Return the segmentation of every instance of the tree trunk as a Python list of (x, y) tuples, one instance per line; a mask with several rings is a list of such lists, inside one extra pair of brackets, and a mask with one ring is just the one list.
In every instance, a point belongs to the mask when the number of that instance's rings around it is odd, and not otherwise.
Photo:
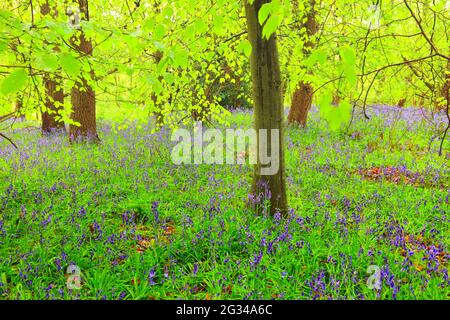
[(15, 107), (16, 117), (17, 120), (21, 120), (21, 121), (25, 120), (25, 115), (21, 112), (23, 112), (23, 98), (22, 94), (17, 94), (16, 99)]
[[(267, 143), (267, 153), (270, 155), (278, 152), (279, 167), (276, 173), (269, 175), (263, 175), (262, 172), (264, 165), (259, 151), (257, 151), (257, 163), (255, 167), (252, 190), (253, 195), (267, 194), (266, 199), (270, 201), (272, 214), (278, 211), (284, 213), (287, 211), (287, 205), (286, 190), (284, 174), (284, 121), (281, 86), (280, 66), (275, 33), (268, 39), (263, 39), (262, 34), (262, 27), (258, 21), (258, 13), (262, 5), (271, 1), (269, 0), (254, 0), (251, 6), (246, 0), (245, 4), (249, 42), (252, 44), (252, 52), (250, 60), (253, 89), (255, 128), (257, 132), (257, 150), (259, 150)], [(268, 138), (266, 141), (262, 141), (259, 136), (261, 129), (266, 129)], [(272, 145), (271, 133), (273, 129), (276, 129), (277, 136), (278, 142)]]
[(450, 60), (448, 60), (447, 63), (446, 70), (444, 78), (444, 83), (443, 85), (440, 93), (441, 95), (444, 99), (444, 106), (441, 108), (445, 110), (446, 106), (448, 106), (450, 103)]
[(332, 101), (332, 105), (337, 106), (340, 104), (341, 98), (339, 90), (336, 90), (338, 91), (334, 93)]
[(290, 111), (288, 117), (288, 123), (296, 123), (302, 127), (306, 127), (307, 122), (308, 112), (311, 107), (313, 98), (313, 94), (314, 90), (312, 86), (308, 83), (301, 81), (298, 86), (293, 95)]
[(73, 106), (72, 120), (80, 124), (79, 126), (75, 125), (69, 125), (70, 140), (90, 140), (92, 141), (99, 140), (96, 130), (96, 111), (95, 107), (96, 103), (95, 97), (95, 93), (88, 83), (86, 79), (82, 77), (81, 81), (78, 81), (72, 89), (71, 96), (72, 108)]
[[(311, 107), (312, 103), (314, 90), (311, 84), (300, 81), (297, 85), (292, 98), (291, 106), (288, 117), (288, 122), (298, 124), (303, 127), (305, 127), (307, 122), (308, 113)], [(315, 17), (316, 16), (315, 7), (315, 0), (310, 0), (310, 8), (307, 15), (306, 23), (303, 25), (306, 29), (308, 39), (304, 46), (303, 52), (306, 57), (314, 47), (314, 43), (310, 38), (317, 33), (318, 27)], [(298, 8), (298, 3), (294, 0), (294, 8)]]
[[(69, 128), (70, 140), (84, 140), (97, 141), (99, 140), (96, 128), (96, 103), (95, 92), (89, 84), (86, 75), (81, 75), (81, 79), (77, 81), (71, 91), (72, 113), (72, 120), (79, 123), (81, 125), (70, 125)], [(74, 37), (71, 41), (72, 46), (81, 53), (86, 56), (92, 55), (93, 49), (92, 42), (87, 39), (81, 27), (78, 33), (78, 37)], [(80, 19), (88, 21), (89, 17), (88, 0), (77, 0), (81, 15)], [(90, 74), (91, 78), (94, 78), (93, 69)]]
[[(46, 134), (58, 131), (65, 132), (65, 127), (64, 122), (57, 120), (61, 110), (64, 103), (64, 93), (61, 84), (62, 82), (60, 77), (56, 77), (52, 79), (49, 74), (45, 73), (44, 76), (44, 85), (46, 89), (46, 94), (45, 109), (41, 111), (42, 126), (41, 129), (43, 134)], [(44, 16), (51, 14), (51, 8), (47, 0), (41, 6), (41, 14)], [(53, 8), (53, 13), (50, 15), (54, 18), (58, 18), (58, 12), (56, 8)], [(58, 51), (58, 47), (53, 50)]]
[[(155, 110), (153, 114), (154, 115), (156, 119), (156, 123), (158, 127), (162, 127), (164, 124), (164, 116), (161, 110), (157, 109), (163, 106), (158, 102), (158, 95), (157, 97), (156, 93), (152, 93), (152, 94), (151, 98), (154, 105)], [(163, 57), (163, 52), (159, 50), (155, 52), (154, 56), (154, 60), (155, 64), (159, 64)], [(163, 77), (159, 75), (158, 80), (161, 81), (163, 80)]]
[(447, 63), (447, 71), (445, 77), (445, 82), (442, 88), (441, 93), (443, 96), (445, 100), (445, 105), (444, 109), (446, 114), (447, 120), (447, 125), (442, 135), (442, 137), (439, 149), (439, 155), (442, 156), (443, 152), (443, 146), (450, 128), (450, 72), (450, 60), (448, 60)]
[(46, 98), (45, 111), (41, 112), (42, 121), (42, 125), (41, 129), (43, 134), (47, 134), (57, 132), (66, 132), (65, 126), (63, 121), (57, 119), (57, 117), (60, 113), (62, 106), (64, 102), (64, 94), (60, 86), (60, 79), (52, 80), (48, 75), (44, 75), (44, 82), (46, 90), (47, 97)]

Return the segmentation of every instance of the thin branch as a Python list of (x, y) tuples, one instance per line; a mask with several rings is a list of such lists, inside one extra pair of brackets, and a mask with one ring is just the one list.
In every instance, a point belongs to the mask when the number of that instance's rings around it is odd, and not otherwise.
[(0, 122), (3, 122), (12, 118), (15, 116), (16, 112), (12, 112), (12, 113), (7, 114), (3, 116), (0, 116)]
[(224, 40), (223, 43), (226, 43), (242, 36), (243, 35), (247, 34), (247, 31), (243, 31), (239, 33), (234, 35), (229, 38)]
[(404, 2), (409, 11), (410, 11), (411, 15), (415, 21), (421, 32), (421, 33), (425, 39), (430, 45), (432, 49), (436, 54), (436, 55), (441, 57), (447, 60), (450, 60), (450, 57), (447, 56), (439, 52), (434, 43), (428, 36), (423, 28), (422, 24), (421, 23), (416, 16), (411, 8), (407, 2), (407, 0), (404, 0)]
[(18, 149), (17, 145), (9, 138), (3, 134), (1, 133), (0, 132), (0, 136), (9, 141), (11, 145), (14, 145), (12, 146), (16, 149)]

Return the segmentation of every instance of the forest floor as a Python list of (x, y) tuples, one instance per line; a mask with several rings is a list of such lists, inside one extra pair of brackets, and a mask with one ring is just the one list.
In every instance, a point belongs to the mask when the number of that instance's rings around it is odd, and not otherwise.
[[(3, 143), (0, 147), (0, 299), (334, 299), (450, 299), (449, 267), (450, 254), (449, 223), (450, 170), (448, 140), (444, 146), (444, 156), (437, 156), (439, 141), (430, 142), (436, 127), (441, 125), (435, 118), (421, 121), (416, 109), (396, 109), (387, 116), (386, 107), (369, 108), (370, 121), (357, 117), (347, 132), (328, 132), (325, 125), (313, 115), (307, 129), (289, 128), (286, 134), (286, 174), (290, 212), (287, 220), (278, 216), (256, 215), (246, 207), (252, 170), (250, 165), (173, 165), (170, 157), (171, 143), (167, 132), (152, 133), (150, 125), (133, 121), (119, 130), (110, 121), (100, 120), (99, 134), (102, 141), (100, 145), (69, 144), (65, 136), (42, 137), (36, 129), (17, 129), (11, 136), (19, 150)], [(66, 285), (68, 265), (76, 265), (81, 271), (81, 290), (68, 290)], [(381, 269), (382, 288), (378, 290), (369, 289), (367, 268), (373, 264)], [(233, 127), (251, 127), (251, 112), (232, 112), (231, 122)]]

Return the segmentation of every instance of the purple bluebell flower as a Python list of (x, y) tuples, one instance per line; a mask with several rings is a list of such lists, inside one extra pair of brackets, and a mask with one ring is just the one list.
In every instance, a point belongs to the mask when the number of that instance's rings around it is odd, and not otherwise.
[(259, 254), (255, 254), (254, 257), (253, 261), (250, 263), (252, 268), (253, 269), (254, 269), (259, 265), (261, 261), (263, 256), (263, 252), (261, 251), (260, 250)]
[(149, 272), (148, 277), (148, 281), (150, 285), (152, 285), (156, 284), (154, 280), (155, 276), (155, 268), (152, 268)]
[(199, 267), (197, 263), (195, 263), (193, 269), (193, 274), (196, 275), (198, 271)]
[(159, 211), (158, 209), (159, 203), (158, 201), (154, 201), (153, 203), (152, 201), (152, 212), (154, 216), (154, 219), (156, 223), (159, 223)]

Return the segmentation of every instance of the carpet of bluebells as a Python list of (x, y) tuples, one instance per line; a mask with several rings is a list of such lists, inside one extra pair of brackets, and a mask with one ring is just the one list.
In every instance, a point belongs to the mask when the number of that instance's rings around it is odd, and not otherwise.
[[(153, 134), (151, 124), (131, 122), (117, 131), (115, 124), (102, 120), (99, 124), (100, 145), (70, 144), (65, 136), (42, 137), (38, 129), (24, 125), (8, 132), (20, 150), (0, 141), (0, 299), (450, 299), (449, 250), (450, 141), (446, 140), (443, 157), (437, 155), (440, 142), (434, 135), (445, 126), (445, 118), (419, 109), (375, 107), (367, 109), (370, 121), (356, 115), (348, 130), (330, 133), (314, 112), (307, 129), (289, 128), (286, 133), (286, 173), (290, 209), (287, 217), (254, 214), (246, 203), (257, 200), (267, 213), (265, 195), (248, 195), (253, 172), (250, 165), (173, 165), (171, 159), (170, 131), (163, 130)], [(67, 289), (67, 267), (76, 265), (81, 271), (81, 290)], [(231, 114), (231, 127), (251, 127), (251, 113), (239, 111)], [(372, 265), (380, 267), (381, 289), (369, 289), (367, 268)]]

